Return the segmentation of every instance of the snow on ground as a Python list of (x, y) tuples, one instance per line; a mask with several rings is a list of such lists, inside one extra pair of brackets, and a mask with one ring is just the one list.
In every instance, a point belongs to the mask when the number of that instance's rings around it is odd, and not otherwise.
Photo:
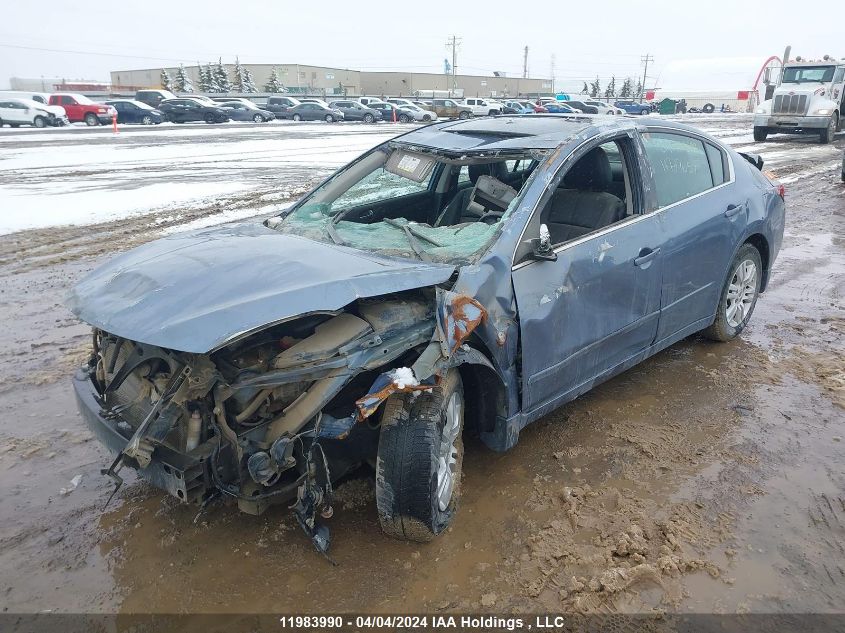
[(344, 126), (323, 124), (226, 128), (144, 129), (116, 135), (84, 131), (0, 135), (0, 235), (29, 228), (100, 222), (158, 209), (205, 203), (223, 195), (257, 193), (329, 173), (372, 147), (410, 128), (396, 125)]

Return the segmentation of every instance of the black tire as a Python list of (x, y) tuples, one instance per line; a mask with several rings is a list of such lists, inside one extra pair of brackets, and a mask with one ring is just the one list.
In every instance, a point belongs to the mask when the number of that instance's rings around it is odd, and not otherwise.
[(92, 113), (88, 113), (84, 118), (85, 123), (89, 126), (97, 126), (100, 124), (99, 120), (96, 115)]
[(828, 126), (824, 130), (820, 132), (820, 143), (825, 144), (831, 143), (834, 139), (836, 131), (838, 127), (838, 117), (835, 112), (831, 117)]
[(768, 134), (768, 128), (760, 126), (755, 126), (753, 129), (753, 137), (756, 142), (762, 142), (766, 141)]
[(468, 119), (470, 115), (471, 114), (467, 111), (461, 111), (458, 116), (459, 119), (464, 120)]
[(646, 116), (651, 113), (650, 112), (648, 109), (643, 109), (640, 114), (643, 116)]
[(301, 115), (297, 113), (295, 114), (293, 114), (292, 119), (294, 121), (301, 121), (302, 119)]
[(142, 125), (152, 125), (153, 123), (153, 118), (149, 115), (144, 115), (141, 120)]
[(373, 115), (369, 113), (368, 113), (364, 115), (363, 120), (366, 123), (373, 123), (375, 119)]
[(430, 122), (431, 120), (431, 116), (427, 114), (423, 115), (423, 121), (426, 122)]
[(34, 127), (38, 128), (42, 128), (47, 127), (48, 123), (47, 118), (40, 116), (35, 116), (33, 123)]
[(253, 116), (253, 121), (256, 123), (262, 123), (266, 120), (264, 118), (261, 114), (257, 114)]
[[(376, 495), (379, 520), (383, 531), (391, 537), (420, 542), (430, 541), (449, 526), (455, 515), (460, 497), (463, 445), (461, 437), (464, 407), (463, 388), (459, 372), (453, 367), (434, 390), (414, 397), (410, 394), (394, 394), (384, 403), (376, 467)], [(447, 418), (446, 408), (454, 396), (460, 403), (459, 427), (456, 440), (450, 444), (454, 463), (450, 470), (454, 473), (454, 483), (448, 503), (444, 509), (438, 495), (438, 466), (442, 440)]]
[(204, 116), (204, 121), (208, 124), (213, 124), (215, 121), (215, 116), (211, 113), (206, 113)]
[[(732, 340), (743, 331), (752, 315), (759, 295), (763, 271), (761, 258), (758, 250), (752, 245), (747, 243), (742, 246), (731, 264), (720, 295), (714, 323), (703, 331), (704, 335), (712, 340), (723, 342)], [(731, 304), (737, 302), (729, 297), (729, 291), (738, 279), (740, 265), (748, 261), (752, 262), (755, 267), (755, 278), (753, 284), (753, 296), (739, 323), (731, 323), (728, 314)]]
[(715, 106), (710, 103), (706, 103), (702, 108), (702, 112), (707, 113), (713, 113), (715, 110)]
[(410, 118), (408, 115), (404, 114), (400, 114), (398, 118), (399, 122), (403, 123), (407, 123), (410, 122)]

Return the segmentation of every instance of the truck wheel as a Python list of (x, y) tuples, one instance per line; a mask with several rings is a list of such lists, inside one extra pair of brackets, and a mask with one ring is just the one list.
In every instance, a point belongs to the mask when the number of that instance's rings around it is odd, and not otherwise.
[(750, 319), (759, 295), (763, 270), (759, 252), (753, 245), (745, 243), (740, 249), (732, 263), (721, 294), (714, 323), (702, 332), (710, 340), (724, 342), (731, 340), (740, 334)]
[(99, 125), (99, 121), (96, 115), (92, 113), (87, 113), (84, 119), (85, 123), (89, 126), (95, 126)]
[(838, 116), (834, 113), (831, 117), (829, 121), (828, 125), (824, 130), (820, 132), (820, 143), (825, 144), (831, 143), (834, 139), (835, 133), (838, 126)]
[(462, 120), (469, 118), (470, 114), (468, 111), (461, 111), (459, 114), (458, 118)]
[(461, 436), (464, 414), (464, 394), (459, 371), (453, 367), (432, 391), (419, 394), (394, 394), (384, 403), (376, 467), (376, 499), (380, 523), (384, 533), (396, 538), (422, 542), (429, 541), (449, 526), (454, 517), (459, 499), (463, 446)]
[(756, 142), (762, 142), (766, 141), (768, 133), (768, 128), (760, 126), (755, 126), (753, 129), (753, 137)]
[(702, 108), (702, 112), (707, 113), (712, 113), (716, 110), (714, 105), (710, 103), (706, 103)]

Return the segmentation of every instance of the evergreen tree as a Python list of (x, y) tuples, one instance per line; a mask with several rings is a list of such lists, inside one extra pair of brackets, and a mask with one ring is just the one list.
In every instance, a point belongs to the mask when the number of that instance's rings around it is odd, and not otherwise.
[(200, 92), (208, 92), (209, 83), (207, 77), (206, 68), (202, 66), (199, 62), (197, 62), (198, 74), (198, 86)]
[(631, 98), (632, 88), (632, 79), (629, 77), (624, 80), (621, 88), (619, 93), (619, 97), (623, 99)]
[(594, 98), (598, 97), (601, 93), (600, 80), (597, 75), (595, 82), (591, 82), (590, 89), (590, 97)]
[(245, 93), (244, 87), (243, 80), (244, 82), (243, 74), (243, 70), (239, 62), (239, 59), (236, 55), (236, 58), (233, 72), (233, 76), (232, 89), (239, 93)]
[(212, 92), (213, 76), (210, 63), (207, 63), (204, 67), (200, 66), (199, 74), (200, 76), (200, 91), (204, 93), (208, 93)]
[(588, 85), (586, 81), (583, 82), (583, 87), (580, 94), (585, 95), (589, 94), (589, 89)]
[(222, 58), (219, 58), (217, 65), (214, 67), (212, 77), (212, 92), (227, 93), (232, 90), (232, 85), (227, 72), (222, 62)]
[(189, 93), (194, 93), (194, 86), (188, 74), (185, 70), (183, 65), (181, 63), (177, 71), (175, 79), (173, 83), (173, 89), (178, 92)]
[(160, 75), (160, 80), (161, 88), (165, 90), (172, 90), (173, 86), (172, 84), (172, 80), (169, 74), (166, 69), (162, 69)]
[(606, 99), (610, 99), (616, 96), (615, 74), (611, 79), (606, 89), (604, 94)]
[(251, 71), (247, 68), (243, 66), (243, 92), (249, 94), (258, 92)]
[(279, 79), (277, 71), (274, 67), (271, 71), (270, 77), (267, 82), (264, 86), (264, 91), (271, 93), (281, 93), (285, 91), (283, 86)]
[(639, 100), (643, 99), (643, 86), (642, 81), (638, 78), (635, 93), (635, 97)]

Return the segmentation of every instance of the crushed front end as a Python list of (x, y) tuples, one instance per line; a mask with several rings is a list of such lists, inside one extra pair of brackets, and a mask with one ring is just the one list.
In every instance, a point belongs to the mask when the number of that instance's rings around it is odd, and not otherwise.
[[(441, 306), (448, 293), (430, 288), (357, 301), (341, 311), (314, 313), (268, 328), (208, 354), (185, 353), (129, 340), (95, 329), (91, 358), (73, 379), (80, 410), (92, 431), (118, 456), (108, 473), (120, 482), (118, 473), (123, 466), (133, 467), (146, 480), (187, 503), (202, 504), (219, 495), (235, 499), (242, 511), (258, 515), (271, 504), (296, 499), (294, 507), (300, 522), (322, 552), (328, 545), (328, 534), (320, 531), (316, 516), (331, 516), (332, 481), (375, 456), (378, 440), (379, 404), (395, 391), (425, 390), (436, 383), (438, 368), (424, 359), (440, 360), (460, 342), (451, 337), (448, 348), (440, 345), (446, 328), (455, 329), (452, 311)], [(427, 379), (418, 380), (410, 367), (416, 361), (426, 362)], [(474, 328), (483, 311), (478, 306), (465, 330)], [(467, 299), (450, 299), (463, 316)]]

